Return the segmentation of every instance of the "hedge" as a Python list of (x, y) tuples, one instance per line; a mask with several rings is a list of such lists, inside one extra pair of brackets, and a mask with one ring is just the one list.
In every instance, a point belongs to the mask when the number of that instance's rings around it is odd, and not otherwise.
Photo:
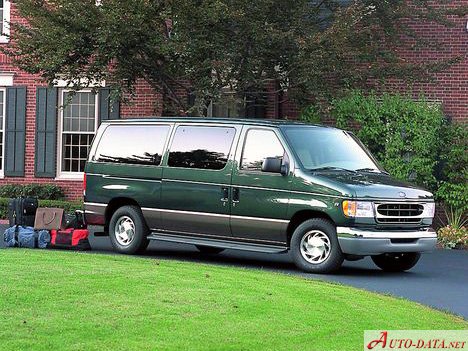
[[(74, 202), (55, 200), (39, 200), (39, 207), (62, 208), (67, 212), (73, 212), (78, 209), (83, 209), (83, 202)], [(0, 219), (8, 219), (8, 204), (10, 200), (9, 198), (0, 198)]]

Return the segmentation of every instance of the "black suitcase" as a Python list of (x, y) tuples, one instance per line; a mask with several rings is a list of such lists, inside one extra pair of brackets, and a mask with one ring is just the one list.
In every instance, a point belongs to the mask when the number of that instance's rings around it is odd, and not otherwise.
[(10, 199), (8, 207), (8, 213), (9, 223), (10, 227), (16, 225), (34, 227), (35, 216), (38, 206), (38, 202), (37, 198), (27, 197), (28, 198), (20, 197), (21, 198)]

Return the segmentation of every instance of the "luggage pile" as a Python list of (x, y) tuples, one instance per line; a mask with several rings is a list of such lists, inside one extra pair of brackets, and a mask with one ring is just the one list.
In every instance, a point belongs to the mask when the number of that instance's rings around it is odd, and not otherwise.
[(22, 197), (9, 200), (8, 210), (9, 228), (5, 230), (4, 235), (5, 246), (10, 247), (38, 248), (42, 249), (49, 248), (69, 249), (78, 250), (87, 250), (91, 249), (88, 238), (89, 234), (85, 220), (84, 215), (82, 211), (76, 211), (72, 214), (64, 214), (64, 209), (54, 208), (42, 208), (38, 207), (38, 199), (29, 197)]

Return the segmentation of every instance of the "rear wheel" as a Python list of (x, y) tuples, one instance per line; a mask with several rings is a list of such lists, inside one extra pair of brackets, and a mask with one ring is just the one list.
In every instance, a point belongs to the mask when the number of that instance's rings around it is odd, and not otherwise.
[(212, 247), (208, 246), (196, 245), (196, 247), (201, 253), (206, 254), (218, 254), (220, 253), (225, 250), (222, 248)]
[(373, 262), (380, 268), (385, 271), (390, 272), (400, 272), (408, 270), (415, 266), (419, 260), (421, 255), (420, 253), (385, 253), (385, 254), (373, 256), (372, 257)]
[(305, 221), (297, 227), (292, 236), (290, 245), (291, 255), (297, 267), (304, 271), (312, 273), (330, 273), (339, 269), (344, 260), (344, 256), (339, 245), (334, 224), (328, 220), (320, 218), (316, 218)]
[(112, 216), (109, 225), (109, 234), (112, 245), (116, 251), (126, 254), (133, 254), (144, 251), (148, 247), (149, 241), (147, 238), (149, 231), (141, 211), (138, 207), (133, 205), (131, 206), (123, 206), (116, 210)]

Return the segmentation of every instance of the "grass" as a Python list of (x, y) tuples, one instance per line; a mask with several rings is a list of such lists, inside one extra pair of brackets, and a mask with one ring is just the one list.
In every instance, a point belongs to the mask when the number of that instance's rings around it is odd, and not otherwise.
[(334, 284), (261, 271), (165, 260), (68, 252), (9, 249), (0, 251), (0, 349), (6, 350), (246, 350), (362, 350), (364, 329), (467, 329), (468, 321), (407, 301)]

